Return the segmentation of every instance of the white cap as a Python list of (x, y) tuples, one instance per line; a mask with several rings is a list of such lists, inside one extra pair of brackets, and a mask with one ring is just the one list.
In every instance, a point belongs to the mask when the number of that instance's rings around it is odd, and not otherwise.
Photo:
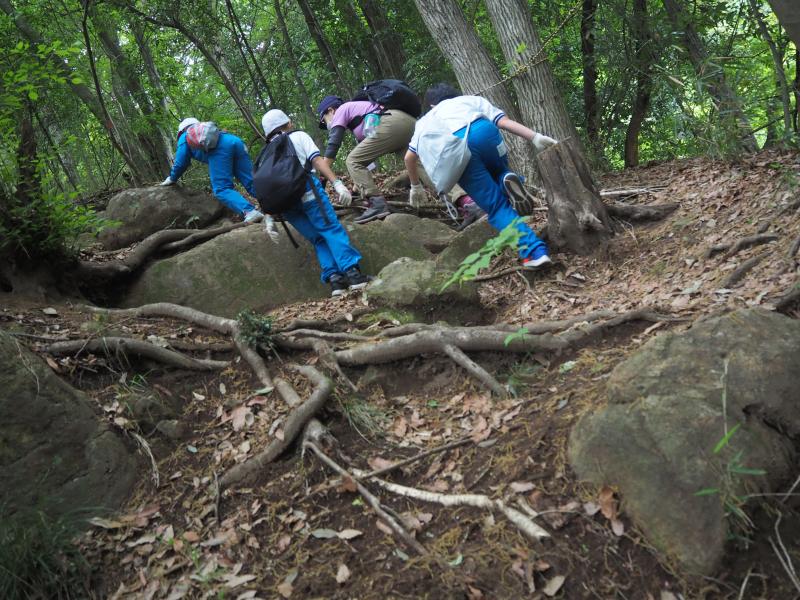
[(290, 122), (290, 118), (282, 110), (276, 109), (271, 109), (262, 116), (262, 125), (265, 135), (268, 136), (277, 129), (285, 125)]
[(189, 117), (182, 120), (179, 124), (177, 133), (179, 134), (192, 125), (199, 123), (198, 119), (193, 117)]

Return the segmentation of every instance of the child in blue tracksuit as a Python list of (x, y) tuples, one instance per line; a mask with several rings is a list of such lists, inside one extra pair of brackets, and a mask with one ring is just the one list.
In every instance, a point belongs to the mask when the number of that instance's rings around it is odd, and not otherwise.
[[(333, 297), (339, 296), (349, 290), (361, 289), (367, 285), (369, 278), (361, 273), (359, 267), (362, 256), (351, 244), (348, 235), (340, 223), (326, 193), (317, 176), (312, 172), (306, 191), (296, 208), (280, 213), (299, 233), (313, 244), (321, 269), (321, 280), (330, 284)], [(289, 135), (299, 161), (305, 167), (309, 164), (332, 183), (340, 201), (346, 205), (353, 201), (344, 183), (337, 178), (322, 158), (319, 150), (311, 137), (304, 131), (293, 131), (289, 117), (282, 110), (272, 109), (262, 116), (262, 125), (268, 143), (281, 134)], [(272, 240), (277, 242), (278, 234), (273, 219), (268, 215), (264, 217), (265, 231)]]
[[(420, 134), (426, 126), (424, 121), (434, 119), (457, 137), (463, 138), (469, 125), (467, 144), (472, 156), (457, 182), (482, 210), (487, 213), (489, 222), (495, 229), (502, 230), (519, 216), (509, 201), (509, 194), (513, 197), (521, 196), (523, 201), (525, 193), (520, 176), (509, 170), (506, 146), (500, 133), (502, 129), (529, 140), (540, 151), (556, 143), (554, 139), (535, 132), (505, 116), (503, 112), (482, 97), (461, 95), (459, 91), (447, 84), (439, 84), (426, 91), (425, 103), (433, 107), (418, 123), (405, 156), (405, 161), (412, 184), (418, 183), (417, 166)], [(519, 241), (519, 253), (523, 268), (534, 269), (551, 263), (546, 245), (527, 224), (521, 222), (516, 226), (522, 235)]]
[(170, 174), (160, 185), (166, 186), (175, 184), (189, 166), (192, 159), (208, 164), (213, 193), (218, 200), (238, 214), (244, 217), (245, 222), (249, 222), (263, 215), (235, 189), (233, 181), (234, 176), (250, 194), (254, 196), (251, 160), (242, 139), (230, 133), (221, 132), (216, 146), (208, 152), (191, 148), (186, 142), (186, 129), (200, 121), (194, 118), (185, 118), (178, 126), (178, 140), (174, 163)]

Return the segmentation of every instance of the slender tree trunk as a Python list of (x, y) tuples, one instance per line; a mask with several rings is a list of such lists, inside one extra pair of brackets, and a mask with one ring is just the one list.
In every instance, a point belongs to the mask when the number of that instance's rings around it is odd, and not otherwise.
[(769, 3), (776, 15), (781, 26), (783, 26), (788, 36), (794, 43), (796, 48), (800, 48), (800, 13), (796, 0), (768, 0)]
[(274, 0), (273, 3), (279, 28), (283, 37), (289, 60), (303, 103), (303, 107), (308, 119), (308, 125), (307, 129), (318, 145), (322, 145), (322, 136), (318, 133), (317, 120), (311, 101), (300, 70), (299, 64), (293, 50), (292, 43), (284, 15), (281, 5), (281, 0)]
[(231, 4), (231, 14), (235, 23), (235, 27), (238, 27), (240, 38), (246, 52), (252, 62), (253, 68), (259, 79), (267, 95), (270, 105), (274, 107), (279, 104), (273, 95), (271, 87), (258, 61), (245, 33), (240, 20), (237, 14)]
[(584, 109), (586, 117), (586, 129), (589, 146), (592, 152), (599, 157), (603, 154), (599, 139), (600, 119), (597, 95), (597, 81), (598, 75), (595, 51), (595, 17), (597, 6), (597, 0), (583, 0), (582, 5), (581, 36), (581, 50), (583, 69), (583, 87)]
[(370, 32), (365, 28), (361, 19), (353, 4), (352, 0), (334, 0), (336, 8), (342, 17), (347, 30), (351, 35), (351, 43), (355, 47), (357, 54), (359, 60), (366, 65), (370, 73), (365, 79), (375, 79), (388, 77), (372, 48), (372, 44), (366, 39), (370, 36)]
[(791, 104), (789, 88), (783, 65), (784, 55), (779, 49), (772, 36), (761, 13), (756, 0), (749, 0), (750, 9), (758, 27), (760, 34), (769, 48), (772, 56), (776, 77), (776, 81), (782, 104), (784, 119), (784, 137), (789, 136), (792, 130)]
[(49, 131), (47, 126), (43, 121), (37, 110), (34, 110), (34, 116), (36, 121), (50, 148), (50, 150), (55, 156), (68, 182), (75, 192), (78, 192), (77, 176), (72, 169), (64, 160), (60, 151), (60, 145), (55, 142)]
[(395, 32), (386, 15), (386, 9), (379, 0), (359, 0), (360, 7), (372, 35), (373, 45), (378, 61), (381, 65), (382, 75), (403, 80), (405, 76), (404, 69), (406, 59), (400, 36)]
[(244, 49), (246, 42), (244, 31), (241, 29), (241, 25), (230, 0), (225, 0), (226, 7), (234, 36), (235, 43), (242, 59), (242, 61), (247, 71), (253, 86), (253, 92), (263, 110), (267, 110), (268, 105), (261, 93), (261, 83), (256, 79), (256, 75), (249, 61)]
[[(495, 105), (503, 109), (510, 118), (521, 121), (518, 110), (504, 84), (500, 83), (502, 77), (496, 65), (473, 28), (467, 21), (459, 5), (453, 0), (414, 0), (424, 22), (446, 58), (450, 63), (464, 93), (482, 95)], [(534, 175), (533, 150), (529, 143), (516, 136), (504, 136), (508, 145), (512, 167), (530, 176)]]
[(626, 167), (633, 167), (639, 165), (639, 137), (643, 123), (649, 109), (652, 91), (652, 70), (655, 59), (653, 48), (653, 39), (649, 31), (646, 0), (633, 0), (632, 29), (635, 51), (633, 62), (636, 72), (636, 90), (632, 106), (631, 117), (626, 132), (624, 152), (624, 163)]
[(37, 146), (33, 123), (33, 107), (31, 103), (26, 101), (20, 111), (19, 143), (17, 151), (17, 175), (16, 198), (19, 205), (28, 205), (41, 195), (41, 182), (37, 166)]
[(800, 46), (797, 46), (795, 53), (795, 69), (794, 86), (795, 104), (793, 118), (793, 127), (795, 134), (800, 133), (800, 128), (798, 130), (800, 110)]
[(308, 28), (309, 32), (314, 40), (323, 59), (329, 71), (335, 78), (339, 87), (345, 95), (352, 95), (353, 91), (346, 81), (338, 65), (338, 62), (319, 22), (315, 16), (312, 8), (308, 0), (297, 0), (302, 12)]
[(739, 145), (745, 152), (755, 152), (758, 148), (749, 120), (743, 111), (740, 99), (727, 82), (723, 69), (710, 60), (705, 44), (693, 27), (680, 0), (662, 0), (667, 14), (674, 29), (681, 33), (681, 39), (687, 51), (690, 60), (700, 81), (706, 82), (710, 95), (716, 100), (721, 120), (731, 122), (740, 141)]

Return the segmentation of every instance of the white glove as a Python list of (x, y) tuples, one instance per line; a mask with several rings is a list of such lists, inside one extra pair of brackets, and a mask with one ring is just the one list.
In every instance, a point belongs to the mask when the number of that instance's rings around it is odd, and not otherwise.
[(352, 202), (352, 196), (350, 192), (340, 179), (338, 179), (333, 182), (333, 186), (335, 191), (338, 195), (338, 201), (341, 206), (350, 206)]
[(176, 182), (172, 180), (171, 177), (168, 176), (163, 182), (158, 185), (163, 186), (168, 186), (176, 184), (174, 183)]
[(534, 133), (532, 140), (531, 140), (536, 150), (540, 152), (544, 150), (549, 147), (558, 143), (555, 139), (539, 133)]
[(417, 208), (423, 203), (427, 200), (427, 196), (424, 187), (422, 183), (412, 184), (409, 195), (409, 203), (412, 207)]
[(279, 233), (276, 228), (275, 221), (269, 216), (265, 215), (263, 220), (264, 230), (266, 234), (272, 242), (277, 244), (279, 241)]

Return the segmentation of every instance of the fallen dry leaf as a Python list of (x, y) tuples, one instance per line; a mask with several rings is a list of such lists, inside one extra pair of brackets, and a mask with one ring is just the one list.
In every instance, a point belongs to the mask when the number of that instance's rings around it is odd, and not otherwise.
[(336, 579), (337, 583), (341, 584), (346, 582), (350, 578), (351, 573), (347, 566), (343, 563), (339, 565), (337, 570)]
[(532, 490), (536, 487), (534, 483), (528, 482), (512, 482), (510, 485), (511, 490), (517, 493), (524, 493)]
[(363, 532), (355, 529), (345, 529), (337, 533), (337, 538), (344, 540), (348, 540), (353, 539), (362, 535), (363, 535)]
[(617, 504), (614, 498), (614, 490), (607, 486), (603, 486), (599, 492), (598, 497), (598, 502), (602, 513), (607, 519), (612, 520), (616, 518), (617, 514)]
[(388, 468), (394, 465), (394, 461), (389, 460), (379, 457), (372, 457), (367, 461), (372, 470), (378, 470)]
[(554, 577), (548, 581), (542, 591), (546, 596), (551, 597), (555, 596), (559, 591), (563, 585), (565, 581), (565, 577), (560, 575)]
[(612, 530), (616, 536), (621, 537), (624, 533), (625, 530), (624, 525), (619, 519), (612, 519), (611, 524)]

